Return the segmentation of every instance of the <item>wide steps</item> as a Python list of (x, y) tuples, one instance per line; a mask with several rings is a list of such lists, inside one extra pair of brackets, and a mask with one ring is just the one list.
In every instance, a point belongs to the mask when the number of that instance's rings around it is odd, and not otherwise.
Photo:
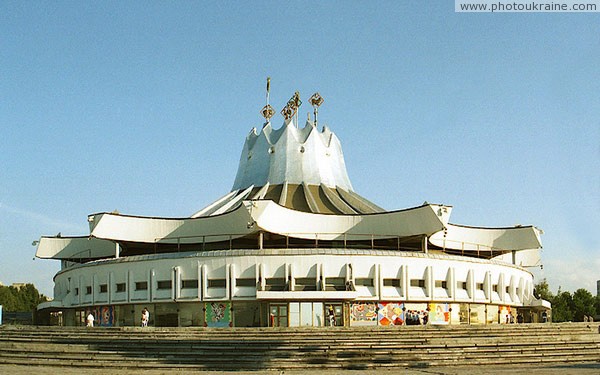
[(313, 368), (363, 369), (487, 364), (492, 365), (544, 363), (587, 362), (600, 363), (600, 336), (597, 323), (563, 324), (469, 326), (379, 327), (304, 329), (216, 329), (188, 328), (170, 329), (152, 328), (144, 329), (131, 327), (117, 328), (29, 327), (0, 327), (0, 364), (80, 367), (85, 368), (129, 369), (136, 368), (239, 370)]

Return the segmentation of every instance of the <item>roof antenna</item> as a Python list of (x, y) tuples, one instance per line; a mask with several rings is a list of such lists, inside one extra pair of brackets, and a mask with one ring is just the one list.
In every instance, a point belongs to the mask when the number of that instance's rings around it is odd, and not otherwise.
[(314, 127), (317, 127), (318, 115), (318, 108), (324, 101), (324, 100), (318, 92), (315, 92), (309, 99), (309, 103), (313, 106), (314, 110)]
[(270, 97), (270, 77), (267, 77), (266, 90), (266, 104), (261, 110), (261, 114), (266, 120), (266, 121), (263, 126), (263, 127), (270, 123), (270, 118), (272, 118), (275, 112), (271, 105), (270, 107), (269, 101)]

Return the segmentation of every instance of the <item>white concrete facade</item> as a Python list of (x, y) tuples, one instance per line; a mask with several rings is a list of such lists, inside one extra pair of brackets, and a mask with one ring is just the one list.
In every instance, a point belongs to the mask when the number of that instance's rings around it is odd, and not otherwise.
[[(286, 251), (270, 250), (236, 250), (196, 253), (186, 253), (153, 256), (149, 255), (94, 262), (68, 268), (58, 273), (55, 279), (55, 299), (61, 300), (64, 307), (74, 307), (104, 304), (116, 304), (195, 301), (263, 300), (294, 301), (298, 300), (337, 301), (465, 302), (514, 306), (521, 306), (533, 300), (533, 278), (531, 273), (519, 267), (488, 260), (476, 259), (466, 260), (460, 257), (441, 254), (401, 253), (390, 251), (369, 251), (341, 249), (287, 249)], [(293, 283), (299, 279), (313, 279), (314, 291), (297, 291)], [(328, 280), (350, 282), (353, 287), (347, 291), (330, 290)], [(266, 281), (273, 278), (286, 280), (284, 290), (270, 291)], [(195, 280), (197, 286), (193, 288), (183, 287), (182, 280)], [(209, 280), (220, 280), (219, 287), (210, 287)], [(423, 280), (423, 287), (410, 286), (416, 280)], [(136, 288), (136, 283), (147, 283), (147, 289)], [(159, 282), (170, 282), (169, 288), (160, 287)], [(392, 286), (385, 285), (388, 280), (399, 280)], [(124, 290), (118, 291), (117, 284), (125, 284)], [(445, 282), (444, 287), (436, 286), (436, 282)], [(363, 285), (365, 280), (371, 280), (371, 285)], [(245, 280), (242, 286), (238, 285), (240, 278)], [(254, 285), (248, 286), (249, 278)]]

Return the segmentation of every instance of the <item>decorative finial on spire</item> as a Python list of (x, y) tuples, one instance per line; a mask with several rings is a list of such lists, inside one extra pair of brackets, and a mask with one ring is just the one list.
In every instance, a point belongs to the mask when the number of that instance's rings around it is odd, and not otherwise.
[(265, 125), (270, 122), (270, 118), (272, 118), (275, 113), (274, 109), (270, 106), (269, 102), (270, 94), (270, 77), (267, 77), (266, 90), (266, 105), (262, 108), (260, 112), (262, 116), (266, 119), (266, 121)]
[(268, 104), (261, 109), (261, 115), (265, 118), (267, 123), (271, 120), (269, 119), (272, 118), (275, 112), (273, 108)]
[(324, 101), (324, 100), (318, 92), (315, 92), (309, 99), (309, 103), (313, 106), (314, 110), (314, 118), (315, 118), (314, 122), (314, 126), (317, 127), (318, 115), (318, 108)]
[(281, 113), (284, 117), (286, 121), (290, 119), (295, 115), (296, 115), (298, 109), (302, 103), (300, 99), (300, 95), (298, 91), (296, 91), (294, 95), (289, 99), (285, 107), (282, 109)]

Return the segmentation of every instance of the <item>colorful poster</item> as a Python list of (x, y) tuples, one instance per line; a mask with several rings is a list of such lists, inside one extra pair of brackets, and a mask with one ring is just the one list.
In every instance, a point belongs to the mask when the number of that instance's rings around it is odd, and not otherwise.
[(441, 303), (437, 304), (430, 304), (429, 320), (431, 324), (450, 324), (450, 309), (449, 304), (445, 303)]
[(231, 327), (231, 307), (229, 302), (213, 302), (211, 303), (206, 303), (205, 314), (205, 321), (207, 327)]
[(377, 304), (373, 303), (354, 303), (351, 305), (350, 316), (350, 321), (351, 325), (373, 325), (377, 324)]
[(404, 305), (403, 303), (385, 302), (379, 302), (378, 305), (378, 321), (379, 325), (385, 326), (392, 325), (403, 325), (405, 320), (404, 315), (403, 309)]
[(94, 326), (110, 327), (114, 326), (115, 322), (114, 306), (97, 306), (86, 310), (85, 316), (91, 313), (94, 317)]

